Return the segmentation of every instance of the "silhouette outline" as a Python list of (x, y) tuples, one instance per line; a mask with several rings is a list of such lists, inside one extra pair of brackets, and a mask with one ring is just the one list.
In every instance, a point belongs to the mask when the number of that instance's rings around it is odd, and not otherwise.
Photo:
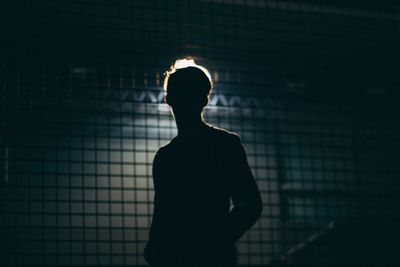
[[(207, 105), (213, 84), (209, 72), (203, 67), (196, 64), (194, 60), (182, 59), (175, 62), (165, 74), (164, 87), (166, 92), (165, 101), (171, 107), (179, 133), (171, 141), (156, 152), (153, 163), (154, 207), (149, 237), (144, 252), (145, 259), (152, 266), (235, 266), (237, 262), (235, 242), (258, 220), (262, 211), (262, 199), (248, 164), (245, 150), (238, 135), (205, 123), (203, 119), (203, 108)], [(230, 209), (230, 199), (234, 207)]]

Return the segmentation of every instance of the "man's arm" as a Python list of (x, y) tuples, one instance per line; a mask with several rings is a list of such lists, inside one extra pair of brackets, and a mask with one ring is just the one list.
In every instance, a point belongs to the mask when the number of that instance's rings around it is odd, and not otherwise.
[(258, 189), (248, 163), (246, 153), (239, 136), (234, 136), (234, 140), (229, 152), (231, 152), (229, 165), (228, 165), (230, 177), (228, 177), (229, 181), (229, 187), (231, 198), (233, 203), (233, 207), (229, 214), (229, 226), (228, 231), (229, 239), (234, 242), (238, 240), (248, 229), (252, 227), (259, 218), (262, 211), (262, 200)]
[(161, 167), (160, 156), (158, 151), (154, 158), (152, 168), (153, 177), (154, 193), (154, 204), (152, 220), (149, 234), (149, 238), (144, 251), (144, 257), (148, 263), (153, 264), (156, 256), (157, 246), (158, 245), (156, 239), (160, 239), (160, 189), (161, 189), (159, 184), (160, 182), (159, 176)]

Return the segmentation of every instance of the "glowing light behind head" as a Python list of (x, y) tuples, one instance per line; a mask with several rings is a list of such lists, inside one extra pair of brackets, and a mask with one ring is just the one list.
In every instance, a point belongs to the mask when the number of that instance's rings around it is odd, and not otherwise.
[(197, 66), (197, 65), (193, 59), (188, 59), (184, 58), (186, 59), (180, 59), (175, 62), (173, 66), (175, 69), (179, 69), (188, 67), (193, 66)]
[(169, 76), (175, 72), (176, 70), (185, 68), (190, 67), (194, 67), (199, 69), (203, 71), (204, 73), (208, 78), (211, 84), (211, 89), (213, 86), (213, 82), (210, 74), (208, 70), (204, 67), (195, 63), (194, 59), (186, 58), (182, 58), (184, 59), (180, 59), (176, 60), (174, 64), (170, 66), (170, 69), (164, 73), (165, 77), (163, 85), (164, 90), (167, 91), (168, 81)]

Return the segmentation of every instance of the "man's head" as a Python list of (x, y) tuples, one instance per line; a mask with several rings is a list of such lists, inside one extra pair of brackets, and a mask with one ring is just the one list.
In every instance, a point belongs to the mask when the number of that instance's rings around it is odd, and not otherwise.
[(166, 103), (172, 107), (174, 111), (174, 113), (179, 111), (193, 113), (201, 113), (202, 109), (206, 106), (213, 86), (211, 77), (207, 69), (195, 63), (194, 60), (182, 59), (176, 61), (165, 74), (164, 84), (164, 88), (166, 92)]

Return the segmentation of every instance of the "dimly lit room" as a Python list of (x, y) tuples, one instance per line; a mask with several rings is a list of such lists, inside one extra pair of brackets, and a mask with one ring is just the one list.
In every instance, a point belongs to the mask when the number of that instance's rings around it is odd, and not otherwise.
[[(178, 267), (223, 266), (257, 267), (324, 266), (400, 266), (400, 1), (235, 0), (8, 0), (0, 3), (0, 266), (174, 266)], [(203, 76), (182, 76), (190, 68)], [(204, 91), (193, 103), (195, 86)], [(179, 82), (183, 83), (180, 98), (175, 95)]]

